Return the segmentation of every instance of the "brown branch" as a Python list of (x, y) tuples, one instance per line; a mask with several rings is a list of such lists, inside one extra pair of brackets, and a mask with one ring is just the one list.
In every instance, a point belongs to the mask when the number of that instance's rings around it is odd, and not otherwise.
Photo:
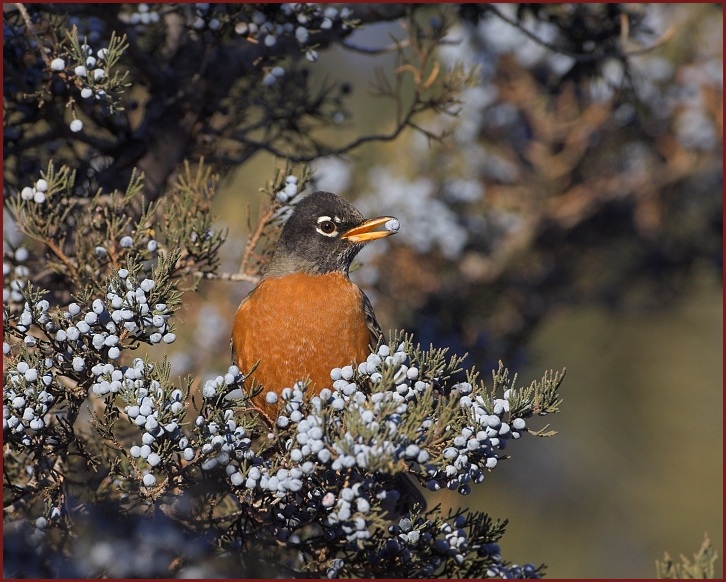
[(53, 253), (71, 272), (69, 276), (75, 279), (79, 276), (78, 269), (73, 260), (69, 258), (55, 242), (50, 239), (22, 228), (22, 232), (27, 236), (46, 245)]
[[(347, 153), (363, 144), (374, 141), (388, 142), (396, 139), (406, 127), (414, 127), (411, 123), (412, 118), (420, 111), (412, 106), (403, 118), (390, 133), (386, 134), (381, 133), (361, 136), (342, 146), (336, 148), (315, 144), (315, 153), (296, 155), (282, 150), (268, 143), (255, 141), (239, 135), (236, 140), (243, 144), (259, 150), (265, 151), (281, 158), (288, 159), (292, 162), (299, 163), (304, 163), (312, 161), (320, 157), (334, 155), (341, 155)], [(234, 161), (234, 157), (229, 158)]]
[[(246, 274), (246, 266), (263, 233), (264, 230), (274, 216), (275, 209), (272, 203), (268, 208), (265, 213), (258, 221), (255, 231), (251, 235), (247, 243), (244, 254), (239, 267), (239, 274)], [(285, 157), (283, 154), (279, 157)]]
[(235, 282), (242, 281), (257, 284), (261, 280), (259, 276), (248, 274), (243, 272), (237, 273), (214, 273), (195, 271), (192, 275), (205, 279), (214, 280), (231, 281)]

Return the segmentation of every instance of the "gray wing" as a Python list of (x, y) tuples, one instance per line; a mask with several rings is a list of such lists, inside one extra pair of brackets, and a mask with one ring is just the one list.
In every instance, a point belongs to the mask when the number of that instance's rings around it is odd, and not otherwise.
[(366, 323), (371, 336), (370, 344), (374, 349), (378, 346), (384, 338), (382, 329), (377, 320), (371, 303), (369, 299), (361, 289), (361, 293), (364, 311)]

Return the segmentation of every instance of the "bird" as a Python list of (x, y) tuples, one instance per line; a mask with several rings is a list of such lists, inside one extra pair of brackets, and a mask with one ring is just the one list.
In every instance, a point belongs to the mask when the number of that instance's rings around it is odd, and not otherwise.
[(279, 411), (277, 403), (268, 401), (267, 393), (273, 391), (279, 396), (284, 388), (291, 387), (298, 381), (308, 382), (308, 389), (315, 395), (331, 383), (331, 369), (363, 362), (383, 337), (369, 298), (349, 277), (351, 262), (367, 243), (395, 234), (399, 223), (395, 217), (387, 216), (366, 219), (351, 203), (331, 192), (317, 191), (300, 200), (282, 229), (266, 271), (255, 288), (241, 301), (234, 318), (231, 341), (233, 361), (243, 373), (253, 370), (246, 379), (261, 387), (251, 398), (252, 405), (272, 424)]

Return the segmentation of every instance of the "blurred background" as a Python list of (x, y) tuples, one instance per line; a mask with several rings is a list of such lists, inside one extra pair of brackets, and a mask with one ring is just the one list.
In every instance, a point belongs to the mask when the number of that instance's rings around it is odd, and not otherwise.
[[(715, 5), (636, 5), (649, 50), (632, 60), (629, 80), (618, 61), (608, 61), (603, 71), (573, 71), (571, 82), (561, 76), (579, 63), (536, 43), (504, 21), (470, 15), (451, 30), (440, 58), (449, 65), (458, 60), (481, 67), (481, 82), (465, 92), (457, 118), (429, 118), (429, 127), (451, 132), (441, 144), (409, 131), (393, 142), (366, 145), (341, 158), (324, 158), (314, 163), (317, 188), (341, 193), (368, 215), (393, 214), (401, 220), (400, 234), (365, 249), (353, 277), (372, 299), (383, 328), (411, 330), (423, 345), (449, 346), (488, 376), (499, 358), (527, 384), (549, 369), (567, 368), (562, 414), (548, 420), (560, 434), (550, 439), (530, 438), (511, 447), (511, 456), (466, 498), (451, 492), (430, 497), (449, 505), (469, 507), (511, 520), (501, 546), (508, 560), (548, 564), (550, 578), (652, 577), (663, 552), (691, 557), (707, 532), (719, 554), (723, 556), (722, 289), (722, 11)], [(226, 366), (229, 322), (250, 285), (209, 281), (186, 307), (181, 319), (195, 330), (173, 364), (179, 373), (204, 371), (213, 376)], [(391, 131), (393, 104), (370, 96), (375, 67), (392, 67), (395, 56), (375, 57), (337, 48), (323, 54), (311, 73), (318, 83), (331, 77), (347, 85), (349, 116), (329, 137), (343, 144), (362, 132)], [(257, 191), (280, 161), (262, 153), (226, 179), (214, 205), (220, 226), (231, 230), (223, 270), (236, 271), (244, 247), (248, 217), (256, 218), (261, 199)], [(366, 27), (350, 36), (350, 44), (380, 48), (405, 35), (397, 22)], [(558, 35), (557, 26), (534, 14), (522, 22), (546, 41)], [(595, 11), (582, 14), (584, 28), (607, 15)], [(219, 359), (208, 361), (209, 345), (218, 347)], [(514, 6), (499, 8), (514, 17)]]

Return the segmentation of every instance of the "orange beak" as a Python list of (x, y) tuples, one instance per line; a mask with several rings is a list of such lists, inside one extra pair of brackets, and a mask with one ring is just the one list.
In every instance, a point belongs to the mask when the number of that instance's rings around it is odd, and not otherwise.
[[(349, 241), (353, 243), (364, 243), (389, 236), (395, 234), (398, 230), (398, 220), (393, 217), (388, 216), (384, 216), (366, 220), (363, 224), (353, 228), (342, 234), (341, 238)], [(395, 220), (384, 230), (375, 230), (376, 228), (389, 222)]]

